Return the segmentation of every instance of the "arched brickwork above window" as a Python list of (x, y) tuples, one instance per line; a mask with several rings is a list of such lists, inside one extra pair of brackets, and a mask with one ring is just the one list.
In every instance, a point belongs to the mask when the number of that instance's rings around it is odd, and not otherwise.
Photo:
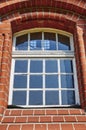
[[(16, 19), (13, 19), (11, 22), (12, 29), (13, 33), (28, 29), (34, 28), (38, 28), (36, 27), (40, 28), (44, 27), (49, 28), (53, 28), (62, 30), (72, 33), (74, 33), (74, 29), (76, 25), (77, 24), (73, 21), (69, 19), (67, 19), (64, 17), (58, 14), (57, 13), (55, 18), (54, 15), (56, 14), (47, 12), (45, 13), (41, 12), (35, 13), (35, 12), (33, 13), (29, 13), (25, 15), (26, 14), (21, 15), (21, 17), (16, 17)], [(64, 26), (67, 25), (69, 26)]]
[[(86, 17), (85, 1), (78, 0), (74, 1), (75, 0), (71, 1), (63, 0), (62, 1), (56, 0), (51, 0), (41, 1), (35, 0), (26, 1), (28, 0), (23, 0), (20, 2), (19, 0), (15, 1), (13, 1), (9, 0), (8, 2), (4, 2), (4, 0), (2, 0), (0, 7), (0, 12), (1, 16), (0, 18), (1, 22), (11, 22), (12, 25), (14, 25), (14, 23), (17, 27), (19, 23), (19, 29), (15, 30), (14, 28), (16, 28), (13, 26), (13, 32), (22, 30), (23, 28), (24, 30), (26, 25), (27, 27), (25, 28), (32, 26), (29, 21), (33, 21), (34, 25), (33, 26), (34, 28), (36, 24), (37, 27), (41, 27), (45, 25), (47, 27), (49, 27), (49, 24), (52, 28), (52, 21), (53, 21), (56, 28), (59, 28), (67, 31), (73, 33), (73, 30), (76, 24), (80, 25), (78, 24), (84, 23), (85, 15)], [(63, 26), (66, 24), (67, 25), (65, 30)], [(24, 23), (26, 23), (27, 24), (23, 26)], [(43, 22), (46, 20), (48, 22)]]
[(61, 0), (42, 0), (44, 1), (40, 0), (41, 1), (37, 0), (33, 1), (35, 0), (28, 0), (30, 1), (26, 0), (22, 0), (20, 3), (20, 0), (10, 1), (10, 0), (6, 2), (3, 1), (5, 0), (2, 0), (1, 5), (1, 9), (0, 11), (2, 15), (6, 14), (7, 13), (6, 10), (7, 8), (8, 12), (8, 13), (15, 12), (15, 11), (20, 9), (20, 10), (24, 8), (28, 9), (26, 8), (40, 7), (38, 6), (43, 7), (48, 7), (61, 8), (67, 10), (69, 10), (82, 15), (86, 15), (85, 4), (85, 0), (63, 0), (59, 1)]

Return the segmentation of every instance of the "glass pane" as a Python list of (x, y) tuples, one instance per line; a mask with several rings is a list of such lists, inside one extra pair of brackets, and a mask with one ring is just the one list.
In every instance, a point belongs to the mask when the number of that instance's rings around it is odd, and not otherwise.
[(73, 65), (71, 60), (60, 60), (60, 65), (62, 74), (63, 73), (72, 73), (73, 71)]
[(33, 73), (41, 73), (43, 70), (43, 64), (41, 60), (40, 61), (38, 60), (31, 60), (30, 65), (30, 72)]
[(75, 95), (74, 91), (70, 90), (71, 91), (63, 90), (62, 93), (62, 105), (70, 105), (75, 104)]
[(26, 60), (16, 60), (15, 63), (15, 72), (20, 73), (18, 72), (23, 73), (27, 73), (27, 69), (28, 61)]
[(47, 50), (56, 50), (56, 34), (55, 33), (51, 33), (45, 32), (44, 35), (44, 44), (43, 42), (44, 46), (44, 49)]
[(64, 88), (74, 88), (74, 80), (72, 75), (61, 75), (61, 87)]
[(30, 75), (30, 88), (42, 88), (43, 83), (43, 79), (42, 75)]
[(46, 68), (45, 66), (45, 72), (48, 73), (54, 73), (58, 72), (58, 70), (57, 61), (55, 60), (46, 60), (45, 63)]
[(43, 92), (41, 91), (30, 91), (29, 94), (29, 104), (32, 105), (42, 105), (43, 103)]
[(45, 78), (45, 87), (48, 88), (58, 88), (58, 76), (56, 75), (46, 75)]
[(14, 78), (14, 86), (13, 84), (14, 88), (26, 88), (27, 86), (27, 75), (15, 75)]
[(58, 105), (59, 103), (59, 92), (57, 91), (46, 91), (46, 100), (45, 98), (46, 102), (46, 105)]
[(41, 46), (42, 42), (41, 43), (42, 39), (42, 33), (41, 32), (37, 32), (35, 33), (31, 33), (30, 36), (30, 50), (41, 50), (42, 48), (42, 44)]
[(20, 36), (16, 38), (16, 48), (14, 49), (19, 50), (28, 50), (28, 35), (26, 34), (21, 36)]
[(13, 99), (12, 104), (15, 105), (26, 105), (26, 91), (14, 91), (13, 94)]
[(66, 36), (59, 34), (58, 35), (58, 50), (70, 50), (70, 38)]

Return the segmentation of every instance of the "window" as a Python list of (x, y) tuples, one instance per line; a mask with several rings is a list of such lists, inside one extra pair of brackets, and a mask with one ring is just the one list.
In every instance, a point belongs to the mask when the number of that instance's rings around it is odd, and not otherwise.
[(14, 38), (12, 60), (11, 77), (10, 86), (9, 105), (15, 105), (27, 107), (47, 107), (66, 106), (70, 106), (79, 104), (79, 100), (77, 84), (76, 71), (74, 54), (73, 47), (73, 40), (72, 35), (63, 33), (55, 30), (54, 31), (50, 30), (48, 31), (44, 29), (40, 29), (43, 31), (37, 30), (39, 31), (35, 30), (24, 33), (17, 34)]

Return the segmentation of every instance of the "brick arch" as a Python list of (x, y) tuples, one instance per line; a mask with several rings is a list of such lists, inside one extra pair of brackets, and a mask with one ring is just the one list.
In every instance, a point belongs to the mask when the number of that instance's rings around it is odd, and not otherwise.
[[(30, 8), (30, 9), (35, 7), (37, 8), (42, 7), (46, 8), (44, 7), (52, 8), (50, 7), (61, 9), (67, 10), (71, 12), (73, 12), (77, 14), (79, 14), (85, 16), (86, 16), (85, 0), (81, 1), (82, 0), (71, 0), (67, 2), (67, 0), (42, 0), (44, 1), (41, 0), (40, 1), (38, 0), (33, 1), (35, 0), (29, 0), (31, 1), (24, 0), (20, 2), (20, 0), (16, 0), (14, 1), (2, 2), (4, 1), (1, 2), (0, 11), (1, 17), (5, 16), (11, 13), (16, 11), (17, 10), (27, 9)], [(3, 5), (2, 3), (3, 2)]]
[[(20, 15), (20, 17), (16, 17), (12, 19), (11, 19), (10, 23), (11, 22), (12, 31), (13, 33), (28, 29), (39, 27), (38, 28), (42, 27), (51, 28), (53, 28), (62, 30), (72, 33), (74, 33), (74, 29), (76, 25), (76, 22), (67, 18), (64, 17), (66, 16), (63, 16), (60, 14), (51, 13), (47, 12), (39, 12), (35, 13), (37, 12), (31, 12), (33, 13), (29, 13)], [(67, 25), (69, 26), (64, 26)]]

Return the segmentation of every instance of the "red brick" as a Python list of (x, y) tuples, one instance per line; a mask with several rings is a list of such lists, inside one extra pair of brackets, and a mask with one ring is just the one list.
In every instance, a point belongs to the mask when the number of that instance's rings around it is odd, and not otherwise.
[(40, 122), (51, 122), (51, 116), (41, 116), (40, 118)]
[(25, 125), (26, 124), (22, 125), (22, 130), (33, 130), (33, 124), (27, 124)]
[(33, 110), (23, 110), (22, 115), (33, 115)]
[(70, 114), (72, 115), (76, 115), (74, 114), (78, 115), (82, 113), (80, 112), (82, 111), (78, 110), (73, 109), (75, 110), (70, 110)]
[(75, 130), (86, 130), (86, 124), (74, 124), (74, 126)]
[(16, 118), (15, 122), (18, 123), (26, 123), (27, 121), (27, 117), (23, 117), (19, 116), (21, 117), (16, 117)]
[(29, 116), (28, 119), (28, 123), (32, 123), (30, 122), (35, 123), (39, 122), (39, 117), (31, 116)]
[(60, 115), (64, 115), (69, 114), (68, 110), (66, 109), (67, 110), (61, 109), (63, 110), (58, 110), (58, 114)]
[(74, 116), (64, 116), (66, 122), (76, 122), (76, 117)]
[(53, 110), (55, 109), (51, 110), (53, 109), (49, 110), (46, 110), (46, 115), (57, 115), (57, 110)]
[(62, 130), (74, 130), (72, 124), (61, 124), (61, 126)]
[(7, 116), (11, 115), (10, 114), (10, 110), (6, 110), (4, 115)]
[(22, 110), (11, 110), (11, 111), (10, 115), (13, 116), (20, 116), (22, 112)]
[(60, 130), (60, 125), (58, 124), (48, 124), (48, 130)]
[(10, 125), (8, 128), (8, 130), (20, 130), (20, 125)]
[(46, 125), (44, 124), (35, 124), (35, 130), (46, 130)]
[(86, 122), (86, 116), (82, 115), (83, 116), (77, 116), (77, 121), (80, 122)]
[(13, 123), (15, 119), (15, 117), (9, 117), (11, 116), (7, 117), (4, 117), (2, 121), (4, 123)]
[(45, 110), (34, 110), (34, 115), (45, 115)]
[(63, 116), (53, 116), (53, 121), (56, 122), (64, 122), (64, 120)]
[(7, 129), (7, 125), (3, 124), (5, 125), (0, 125), (0, 130), (6, 130)]

